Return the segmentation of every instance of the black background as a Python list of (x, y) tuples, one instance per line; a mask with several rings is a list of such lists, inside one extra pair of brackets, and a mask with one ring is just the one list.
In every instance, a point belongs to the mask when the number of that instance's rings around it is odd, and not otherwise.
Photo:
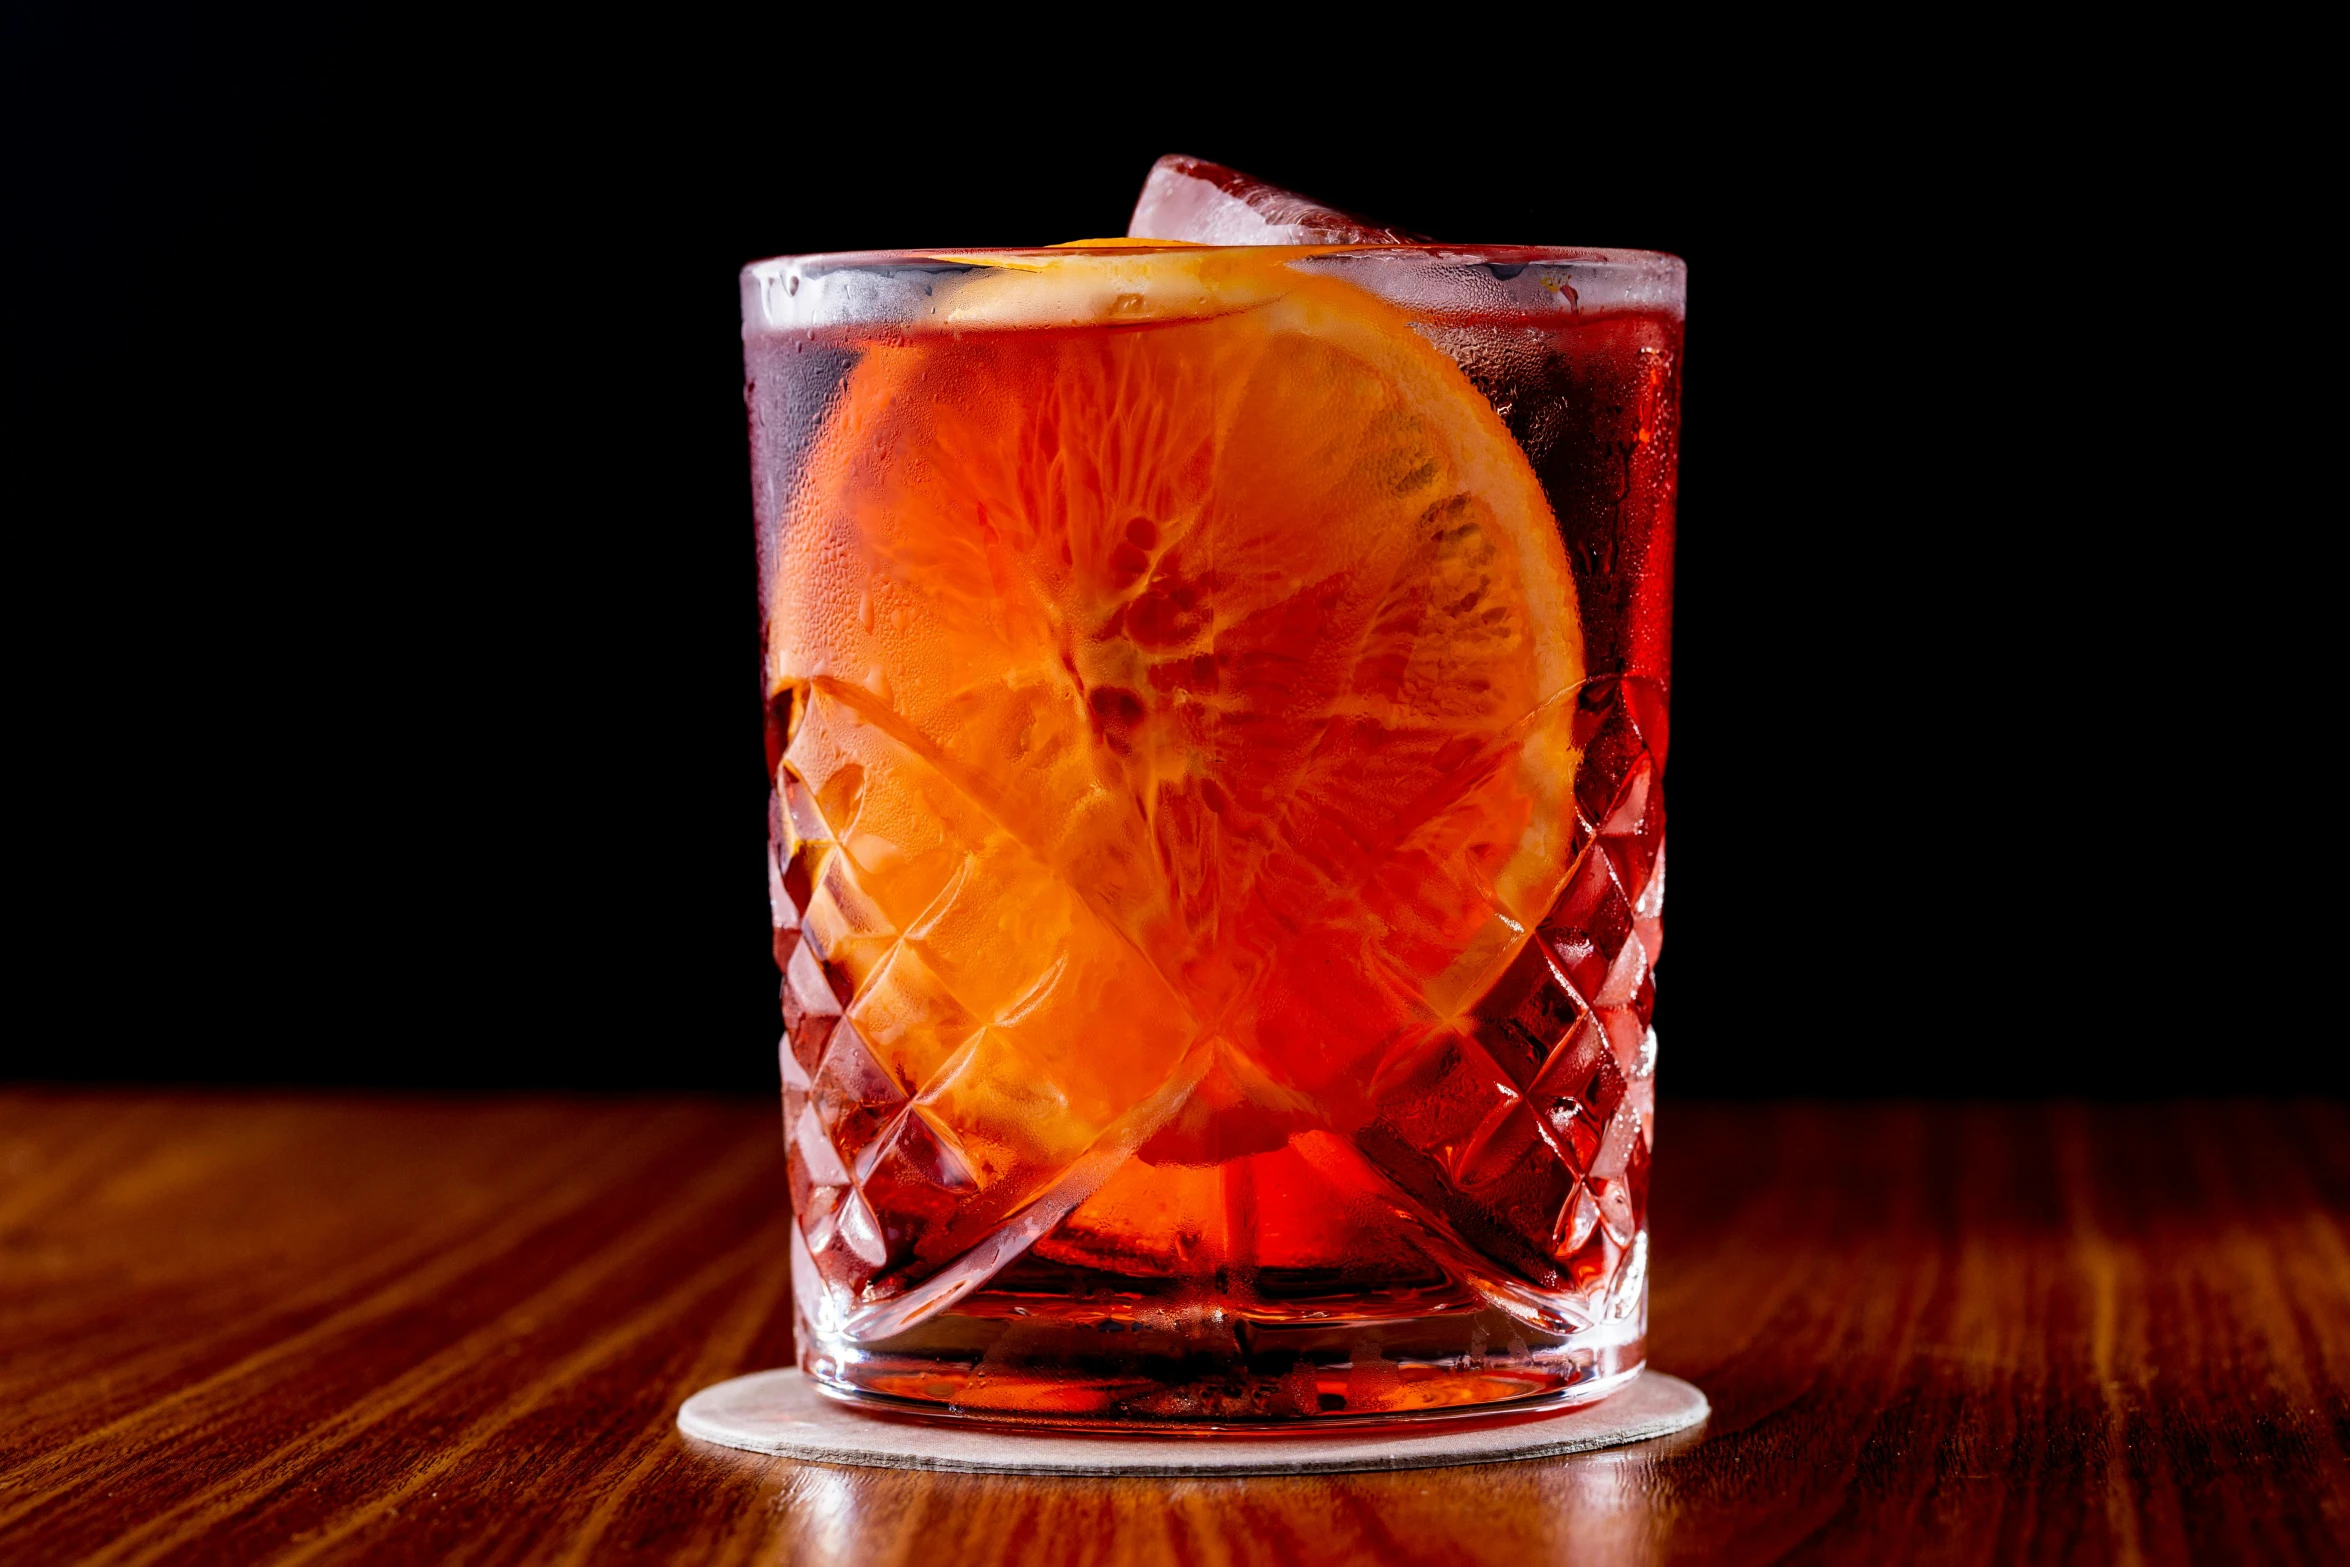
[(824, 248), (1048, 242), (1118, 232), (1153, 157), (1188, 150), (1440, 237), (1666, 248), (1691, 264), (1672, 772), (1673, 882), (1658, 1020), (1676, 1094), (2196, 1095), (2350, 1084), (2327, 996), (2337, 920), (2297, 910), (2333, 880), (2325, 698), (2287, 688), (2333, 659), (2320, 539), (2338, 527), (2291, 479), (2307, 322), (2289, 303), (2293, 236), (2229, 149), (2161, 103), (2095, 102), (2058, 68), (1929, 88), (1908, 58), (1752, 71), (1717, 89), (1659, 70), (1655, 48), (1461, 60), (1296, 63), (1317, 45), (1102, 44), (1082, 67), (967, 47), (943, 13), (888, 13), (881, 48), (830, 43), (785, 9), (688, 24), (425, 29), (357, 9), (207, 19), (24, 7), (11, 13), (10, 358), (17, 389), (7, 531), (19, 796), (14, 866), (20, 1011), (0, 1077), (456, 1087), (767, 1088), (777, 1025), (766, 943), (756, 614), (734, 275), (751, 258)]

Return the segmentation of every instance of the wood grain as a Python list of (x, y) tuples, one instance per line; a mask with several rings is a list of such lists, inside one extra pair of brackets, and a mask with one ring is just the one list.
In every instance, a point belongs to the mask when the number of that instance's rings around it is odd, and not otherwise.
[(670, 1425), (687, 1392), (790, 1357), (779, 1138), (771, 1110), (717, 1101), (340, 1099), (23, 1093), (0, 1095), (0, 1559), (10, 1563), (642, 1562), (995, 1563), (2182, 1561), (2350, 1561), (2350, 1110), (2326, 1103), (1931, 1108), (1667, 1105), (1656, 1173), (1654, 1360), (1706, 1388), (1717, 1412), (1703, 1433), (1610, 1453), (1462, 1470), (1300, 1479), (1067, 1480), (902, 1473), (802, 1465), (689, 1444)]

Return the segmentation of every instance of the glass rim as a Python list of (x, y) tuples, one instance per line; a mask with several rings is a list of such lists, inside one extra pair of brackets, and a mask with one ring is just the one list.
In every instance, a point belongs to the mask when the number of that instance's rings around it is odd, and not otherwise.
[(902, 322), (937, 316), (938, 288), (975, 273), (1040, 274), (1048, 267), (1066, 281), (1109, 296), (1120, 289), (1154, 290), (1171, 281), (1134, 263), (1165, 255), (1271, 257), (1315, 271), (1344, 275), (1413, 314), (1475, 318), (1492, 312), (1531, 319), (1633, 310), (1660, 310), (1679, 316), (1685, 307), (1687, 265), (1680, 257), (1661, 251), (1530, 245), (1469, 245), (1449, 243), (1241, 246), (1136, 241), (1077, 245), (824, 251), (772, 257), (746, 264), (739, 273), (745, 333)]
[(1436, 242), (1285, 245), (1232, 245), (1138, 239), (1127, 241), (1058, 245), (893, 247), (785, 253), (754, 259), (743, 266), (742, 275), (796, 266), (804, 270), (833, 270), (1021, 260), (1064, 261), (1073, 256), (1124, 256), (1181, 253), (1209, 255), (1274, 252), (1300, 259), (1367, 255), (1398, 259), (1414, 258), (1437, 264), (1545, 264), (1686, 271), (1686, 260), (1671, 252), (1633, 248)]

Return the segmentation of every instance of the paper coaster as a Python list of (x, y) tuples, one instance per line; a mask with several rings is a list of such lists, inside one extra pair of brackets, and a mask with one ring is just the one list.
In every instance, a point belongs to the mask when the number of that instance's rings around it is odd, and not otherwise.
[(1694, 1426), (1707, 1417), (1708, 1401), (1693, 1385), (1672, 1376), (1644, 1371), (1627, 1386), (1597, 1402), (1562, 1411), (1456, 1422), (1430, 1422), (1332, 1431), (1138, 1436), (1028, 1430), (895, 1415), (841, 1402), (823, 1395), (796, 1369), (778, 1369), (737, 1378), (705, 1389), (684, 1402), (676, 1424), (686, 1436), (738, 1448), (828, 1463), (954, 1471), (1045, 1474), (1232, 1475), (1391, 1470), (1494, 1462), (1567, 1454), (1661, 1437)]

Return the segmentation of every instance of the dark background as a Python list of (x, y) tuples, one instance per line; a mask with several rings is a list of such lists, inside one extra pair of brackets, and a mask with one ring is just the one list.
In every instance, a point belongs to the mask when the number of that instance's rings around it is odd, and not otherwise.
[(2237, 155), (2170, 102), (2095, 99), (2053, 67), (1935, 89), (1898, 61), (1796, 64), (1720, 90), (1660, 75), (1650, 54), (1378, 64), (1138, 45), (1065, 71), (964, 50), (943, 14), (900, 15), (888, 52), (856, 54), (753, 7), (714, 25), (426, 31), (361, 8), (200, 20), (184, 13), (28, 7), (9, 13), (10, 555), (19, 1013), (0, 1077), (454, 1087), (769, 1087), (777, 1025), (766, 932), (756, 613), (734, 274), (748, 259), (809, 249), (1045, 242), (1118, 232), (1153, 157), (1188, 150), (1440, 237), (1666, 248), (1691, 265), (1672, 775), (1673, 884), (1658, 1021), (1676, 1094), (2196, 1095), (2350, 1087), (2328, 994), (2338, 919), (2294, 912), (2339, 859), (2321, 763), (2339, 706), (2292, 683), (2335, 662), (2321, 540), (2340, 520), (2296, 498), (2305, 320), (2280, 302), (2297, 239)]

